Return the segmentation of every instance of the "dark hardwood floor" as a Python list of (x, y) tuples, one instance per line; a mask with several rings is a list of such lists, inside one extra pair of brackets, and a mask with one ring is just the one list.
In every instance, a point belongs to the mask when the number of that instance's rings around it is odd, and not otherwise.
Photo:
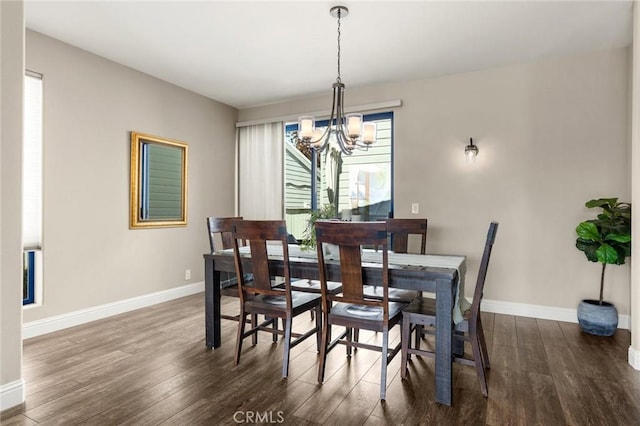
[[(350, 425), (364, 424), (565, 425), (640, 425), (640, 374), (626, 363), (630, 332), (621, 329), (611, 338), (600, 338), (583, 334), (576, 324), (494, 314), (483, 315), (492, 365), (488, 378), (490, 398), (484, 399), (473, 367), (454, 365), (454, 405), (448, 408), (434, 403), (434, 360), (412, 356), (408, 379), (402, 382), (399, 372), (400, 356), (389, 364), (387, 402), (379, 402), (380, 358), (376, 352), (359, 349), (349, 361), (342, 346), (329, 353), (324, 386), (317, 386), (317, 355), (313, 338), (293, 349), (288, 381), (281, 379), (282, 343), (272, 344), (270, 335), (263, 334), (257, 346), (245, 345), (239, 367), (233, 365), (236, 322), (223, 321), (223, 347), (212, 352), (205, 348), (203, 293), (24, 341), (24, 376), (27, 396), (24, 404), (0, 413), (1, 425), (157, 425), (177, 425), (259, 423)], [(238, 299), (224, 298), (223, 309), (231, 314), (237, 307)], [(378, 341), (379, 335), (362, 331), (361, 340)], [(296, 318), (301, 329), (308, 325), (309, 315)], [(399, 328), (394, 329), (392, 340), (399, 340)]]

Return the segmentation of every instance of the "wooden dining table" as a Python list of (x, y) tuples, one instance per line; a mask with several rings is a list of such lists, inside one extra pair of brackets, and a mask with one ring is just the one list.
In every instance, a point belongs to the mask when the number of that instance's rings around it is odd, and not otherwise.
[[(431, 292), (435, 293), (437, 309), (436, 322), (436, 339), (435, 374), (436, 402), (446, 405), (452, 405), (452, 354), (460, 352), (462, 348), (453, 346), (453, 311), (457, 290), (464, 277), (466, 257), (462, 256), (432, 255), (410, 255), (394, 254), (389, 261), (389, 286), (395, 288)], [(220, 347), (222, 343), (220, 310), (221, 286), (221, 272), (236, 272), (232, 250), (223, 250), (210, 254), (204, 254), (205, 280), (205, 328), (206, 348), (213, 349)], [(313, 251), (304, 253), (296, 245), (290, 245), (289, 262), (291, 277), (302, 279), (320, 279), (317, 259)], [(381, 285), (381, 263), (372, 262), (363, 263), (364, 281), (371, 285)], [(269, 263), (275, 275), (284, 276), (282, 255), (269, 255)], [(340, 281), (339, 260), (327, 264), (328, 281)], [(246, 274), (251, 272), (251, 261), (248, 257), (243, 262)], [(427, 256), (431, 256), (436, 266), (430, 266)], [(442, 264), (454, 265), (443, 268)]]

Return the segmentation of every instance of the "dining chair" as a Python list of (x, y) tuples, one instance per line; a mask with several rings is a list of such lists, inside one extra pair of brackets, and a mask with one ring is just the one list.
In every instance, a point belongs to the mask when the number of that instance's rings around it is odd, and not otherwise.
[[(241, 217), (207, 217), (206, 220), (209, 238), (211, 254), (218, 250), (231, 249), (233, 248), (231, 228), (232, 221), (244, 219)], [(231, 273), (221, 272), (221, 295), (239, 298), (239, 291), (235, 274)], [(238, 321), (239, 316), (227, 315), (221, 314), (220, 317), (225, 319)]]
[[(420, 249), (418, 254), (424, 255), (426, 251), (427, 227), (428, 220), (425, 218), (421, 219), (415, 218), (390, 218), (384, 220), (386, 223), (387, 233), (391, 240), (391, 249), (394, 253), (407, 254), (409, 246), (409, 239), (411, 235), (420, 238)], [(389, 289), (389, 300), (397, 302), (409, 303), (417, 296), (422, 296), (421, 292), (399, 289)], [(365, 286), (365, 292), (368, 296), (381, 298), (381, 289), (376, 286)]]
[(411, 235), (417, 236), (420, 240), (420, 247), (419, 254), (426, 254), (427, 228), (428, 220), (425, 218), (390, 218), (385, 220), (387, 227), (387, 232), (391, 238), (391, 250), (396, 253), (408, 253), (409, 239)]
[[(400, 323), (402, 319), (401, 313), (406, 304), (389, 301), (388, 292), (388, 248), (386, 226), (385, 222), (351, 222), (317, 221), (315, 225), (320, 280), (321, 286), (324, 321), (318, 376), (318, 383), (323, 384), (327, 353), (338, 344), (346, 344), (347, 356), (351, 356), (352, 348), (362, 348), (381, 352), (381, 376), (380, 399), (386, 399), (387, 365), (401, 349), (401, 343), (389, 350), (389, 330), (395, 325)], [(382, 287), (382, 299), (367, 298), (363, 290), (365, 282), (362, 267), (362, 246), (378, 246), (382, 248), (382, 262), (379, 274), (368, 278)], [(361, 329), (370, 330), (382, 333), (382, 344), (378, 346), (359, 342), (351, 332)], [(342, 294), (330, 294), (327, 286), (328, 280), (339, 276), (342, 284)], [(327, 257), (324, 253), (323, 244), (333, 244), (339, 247), (339, 260), (334, 260), (332, 256)], [(331, 328), (333, 326), (345, 326), (345, 332), (331, 342)]]
[[(487, 235), (470, 309), (466, 310), (463, 314), (463, 320), (455, 326), (454, 338), (470, 343), (472, 350), (472, 358), (467, 358), (462, 355), (454, 355), (454, 361), (475, 367), (484, 397), (488, 397), (488, 388), (485, 374), (485, 370), (490, 368), (489, 358), (480, 315), (480, 306), (488, 267), (492, 249), (496, 236), (499, 223), (491, 222)], [(419, 348), (419, 338), (423, 332), (423, 326), (436, 327), (436, 304), (435, 299), (423, 297), (415, 299), (403, 312), (401, 377), (406, 379), (407, 371), (407, 364), (410, 354), (414, 354), (426, 356), (436, 356), (433, 352)], [(415, 347), (410, 347), (410, 334), (412, 330), (412, 324), (417, 335)]]
[[(235, 364), (239, 365), (243, 340), (250, 336), (254, 337), (253, 344), (257, 343), (258, 331), (267, 331), (275, 336), (284, 334), (282, 377), (286, 378), (288, 374), (290, 349), (315, 334), (319, 352), (322, 325), (321, 298), (319, 294), (292, 291), (286, 225), (285, 221), (279, 220), (264, 221), (236, 220), (232, 222), (232, 242), (234, 250), (234, 258), (240, 291), (240, 318), (237, 335), (235, 357)], [(282, 246), (284, 288), (273, 288), (272, 278), (276, 275), (271, 269), (268, 260), (267, 243)], [(292, 332), (293, 317), (310, 310), (315, 310), (315, 327), (302, 334)], [(246, 275), (244, 260), (250, 259), (250, 269), (253, 279), (250, 286), (245, 279)], [(247, 242), (251, 252), (241, 253), (239, 239)], [(285, 325), (283, 331), (275, 327), (279, 318), (283, 318)], [(247, 315), (251, 316), (251, 330), (245, 331)], [(258, 324), (258, 314), (265, 315), (265, 321)]]

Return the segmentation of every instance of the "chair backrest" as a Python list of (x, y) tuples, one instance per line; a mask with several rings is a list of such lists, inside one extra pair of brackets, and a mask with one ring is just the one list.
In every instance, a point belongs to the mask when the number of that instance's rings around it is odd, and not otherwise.
[[(382, 307), (384, 311), (384, 321), (388, 323), (388, 251), (386, 222), (345, 222), (320, 220), (315, 223), (319, 269), (323, 301), (326, 309), (331, 301)], [(342, 284), (342, 295), (330, 295), (327, 290), (327, 280), (337, 280), (329, 276), (322, 243), (337, 245), (339, 250), (340, 280)], [(381, 278), (375, 282), (365, 282), (362, 266), (362, 246), (376, 246), (382, 248), (382, 257)], [(383, 300), (374, 300), (365, 298), (363, 288), (364, 284), (373, 284), (380, 285), (383, 289)]]
[(488, 231), (481, 261), (478, 274), (472, 302), (470, 322), (476, 323), (480, 312), (480, 306), (488, 267), (493, 245), (495, 241), (499, 223), (495, 222), (491, 222)]
[[(273, 244), (273, 247), (281, 246), (283, 255), (285, 288), (285, 294), (287, 298), (287, 304), (291, 306), (290, 274), (288, 246), (288, 234), (286, 228), (286, 222), (282, 220), (233, 220), (231, 226), (232, 240), (237, 277), (241, 289), (240, 294), (242, 301), (250, 294), (284, 295), (282, 291), (272, 289), (271, 277), (283, 274), (271, 272), (268, 260), (267, 242), (279, 242), (279, 244)], [(251, 257), (251, 273), (253, 277), (251, 286), (246, 285), (246, 276), (242, 262), (242, 258)], [(245, 240), (251, 251), (243, 256), (240, 250), (239, 240)]]
[(408, 253), (408, 247), (409, 235), (417, 235), (421, 238), (420, 249), (420, 254), (426, 254), (427, 224), (427, 219), (411, 219), (389, 218), (391, 219), (386, 219), (387, 231), (391, 236), (391, 250), (397, 253)]
[[(233, 247), (231, 231), (231, 225), (232, 221), (242, 219), (242, 217), (207, 217), (206, 219), (210, 245), (211, 253), (215, 252), (217, 250), (229, 249)], [(216, 239), (219, 235), (223, 247), (216, 247)]]

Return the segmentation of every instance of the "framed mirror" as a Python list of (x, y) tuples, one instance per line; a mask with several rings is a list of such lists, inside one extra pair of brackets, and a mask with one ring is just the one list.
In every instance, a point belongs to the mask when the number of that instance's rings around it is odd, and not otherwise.
[(187, 161), (188, 147), (186, 143), (154, 136), (137, 132), (131, 132), (130, 194), (130, 229), (187, 226)]

